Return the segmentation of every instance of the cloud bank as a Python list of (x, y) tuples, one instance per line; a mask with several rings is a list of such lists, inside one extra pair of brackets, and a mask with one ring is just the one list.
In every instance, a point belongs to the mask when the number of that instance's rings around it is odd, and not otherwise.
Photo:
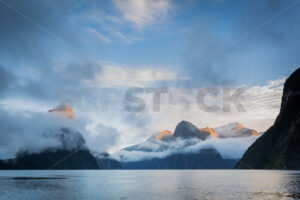
[(70, 151), (74, 151), (80, 149), (89, 149), (92, 151), (100, 152), (105, 151), (110, 147), (116, 145), (119, 135), (118, 131), (116, 129), (99, 124), (94, 129), (89, 127), (87, 129), (87, 124), (84, 120), (78, 119), (70, 119), (59, 113), (42, 112), (9, 112), (8, 110), (0, 109), (0, 125), (1, 123), (0, 131), (1, 135), (0, 150), (0, 159), (14, 158), (19, 153), (23, 151), (30, 153), (37, 153), (49, 149), (65, 149)]
[(256, 140), (262, 135), (254, 135), (249, 137), (229, 138), (210, 138), (203, 141), (199, 139), (186, 139), (178, 138), (175, 140), (166, 142), (157, 140), (154, 138), (149, 139), (142, 143), (119, 151), (112, 155), (113, 158), (123, 162), (128, 162), (145, 160), (149, 160), (155, 158), (164, 158), (170, 155), (179, 153), (182, 154), (198, 153), (200, 150), (213, 148), (217, 150), (221, 155), (225, 159), (240, 159), (251, 144)]

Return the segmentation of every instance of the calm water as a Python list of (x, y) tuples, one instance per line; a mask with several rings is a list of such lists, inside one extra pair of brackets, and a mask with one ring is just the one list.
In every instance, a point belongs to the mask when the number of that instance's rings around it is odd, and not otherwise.
[(248, 171), (214, 170), (158, 171), (98, 171), (89, 170), (71, 171), (20, 171), (0, 171), (0, 199), (29, 200), (41, 199), (62, 200), (68, 199), (75, 200), (109, 199), (134, 200), (171, 199), (169, 200), (220, 199), (295, 199), (300, 198), (300, 171)]

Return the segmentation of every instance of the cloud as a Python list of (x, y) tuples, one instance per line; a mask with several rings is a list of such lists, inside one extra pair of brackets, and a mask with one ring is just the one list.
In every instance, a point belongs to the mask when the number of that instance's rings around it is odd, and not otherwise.
[(191, 32), (188, 36), (187, 41), (185, 52), (183, 56), (183, 65), (179, 67), (182, 74), (190, 77), (192, 79), (185, 81), (179, 81), (178, 85), (185, 87), (198, 87), (209, 86), (232, 85), (236, 80), (233, 66), (229, 66), (227, 58), (223, 53), (219, 53), (225, 48), (225, 43), (215, 32), (210, 26), (205, 23), (200, 19), (198, 23), (193, 27)]
[[(46, 113), (32, 113), (28, 112), (22, 113), (21, 112), (17, 113), (16, 112), (10, 113), (6, 110), (1, 109), (0, 114), (0, 123), (2, 124), (0, 128), (1, 139), (0, 148), (0, 159), (13, 158), (20, 151), (39, 152), (48, 148), (58, 148), (62, 145), (59, 134), (60, 128), (65, 127), (70, 127), (71, 123), (65, 119)], [(70, 139), (67, 144), (74, 145)]]
[(259, 136), (254, 135), (249, 137), (233, 138), (210, 138), (204, 141), (197, 139), (186, 139), (178, 138), (175, 140), (166, 142), (162, 141), (155, 140), (153, 137), (136, 146), (134, 150), (128, 149), (124, 149), (119, 151), (111, 156), (119, 161), (128, 162), (153, 159), (154, 158), (164, 158), (170, 155), (179, 153), (183, 154), (196, 153), (203, 149), (207, 149), (212, 148), (216, 149), (221, 155), (225, 159), (240, 159), (251, 144), (257, 140)]
[(106, 43), (110, 43), (111, 41), (110, 39), (101, 33), (99, 31), (92, 28), (87, 28), (88, 32), (89, 32), (100, 41)]
[[(0, 22), (1, 26), (0, 37), (1, 46), (6, 46), (0, 49), (2, 60), (5, 58), (5, 60), (10, 59), (10, 62), (18, 63), (19, 65), (23, 61), (34, 63), (37, 63), (49, 61), (49, 51), (53, 56), (57, 51), (57, 46), (55, 48), (53, 44), (61, 44), (66, 45), (61, 41), (63, 40), (71, 42), (74, 38), (72, 33), (67, 38), (65, 30), (71, 30), (66, 28), (70, 28), (67, 18), (73, 8), (68, 0), (63, 2), (58, 5), (54, 1), (44, 2), (40, 1), (38, 2), (30, 0), (26, 2), (15, 0), (10, 1), (2, 1), (0, 5)], [(49, 41), (48, 45), (44, 45)], [(55, 49), (56, 49), (56, 51), (50, 51)]]
[(146, 108), (142, 113), (152, 120), (148, 120), (153, 123), (146, 127), (153, 132), (159, 132), (166, 129), (173, 131), (175, 125), (182, 120), (186, 120), (200, 127), (215, 127), (237, 121), (243, 124), (247, 127), (260, 131), (264, 131), (272, 125), (280, 109), (283, 86), (285, 79), (277, 79), (279, 80), (270, 81), (264, 84), (250, 87), (242, 85), (229, 88), (230, 95), (232, 95), (236, 92), (238, 88), (244, 88), (243, 92), (237, 97), (237, 101), (241, 104), (244, 110), (238, 110), (234, 103), (234, 102), (229, 101), (230, 109), (225, 111), (222, 109), (224, 108), (223, 95), (227, 89), (220, 87), (212, 88), (218, 92), (216, 96), (209, 93), (205, 94), (205, 102), (207, 106), (218, 106), (218, 109), (213, 112), (209, 112), (200, 107), (197, 98), (200, 91), (207, 89), (208, 88), (182, 88), (172, 87), (168, 88), (168, 94), (162, 95), (160, 103), (160, 112), (153, 112), (152, 107), (152, 100), (145, 98), (146, 104)]
[(241, 97), (241, 102), (242, 100), (243, 104), (247, 110), (257, 111), (262, 110), (268, 111), (275, 110), (273, 109), (279, 110), (281, 104), (281, 100), (285, 78), (280, 78), (280, 79), (268, 81), (265, 85), (259, 86), (254, 86), (247, 89)]
[(197, 144), (198, 143), (202, 141), (198, 139), (184, 139), (178, 138), (174, 140), (167, 142), (156, 140), (155, 138), (151, 138), (137, 145), (136, 149), (130, 150), (132, 149), (123, 149), (113, 154), (112, 157), (118, 160), (127, 162), (130, 161), (136, 161), (155, 158), (163, 158), (169, 155), (176, 153), (182, 152), (182, 150), (188, 146)]
[(114, 31), (113, 34), (122, 39), (126, 44), (130, 44), (137, 41), (141, 41), (143, 40), (142, 37), (138, 36), (131, 35), (124, 33), (123, 33), (120, 31)]
[(112, 148), (117, 144), (118, 144), (121, 133), (115, 128), (111, 127), (98, 123), (94, 124), (92, 124), (88, 125), (87, 130), (88, 134), (85, 134), (88, 146), (92, 152), (104, 152), (108, 151)]
[(120, 132), (112, 127), (106, 126), (100, 123), (91, 122), (83, 117), (70, 120), (62, 115), (57, 115), (47, 112), (35, 112), (15, 110), (11, 111), (8, 109), (5, 110), (0, 107), (0, 124), (2, 124), (0, 128), (1, 141), (0, 142), (0, 159), (14, 158), (19, 151), (26, 151), (30, 153), (37, 153), (47, 149), (67, 149), (71, 151), (81, 148), (85, 149), (88, 147), (91, 151), (100, 152), (107, 151), (118, 143), (118, 140), (120, 136)]
[[(6, 2), (40, 25), (33, 23), (0, 2), (0, 59), (0, 106), (14, 113), (35, 112), (42, 112), (62, 102), (71, 102), (80, 115), (90, 120), (86, 124), (99, 124), (98, 132), (103, 129), (104, 133), (95, 134), (94, 140), (85, 139), (97, 149), (116, 149), (144, 139), (154, 132), (166, 129), (172, 130), (179, 121), (185, 119), (201, 127), (222, 125), (234, 121), (239, 121), (249, 127), (263, 131), (271, 125), (278, 113), (282, 92), (282, 80), (262, 85), (257, 84), (289, 71), (291, 66), (299, 61), (299, 46), (296, 41), (299, 35), (299, 26), (295, 26), (299, 17), (296, 7), (292, 8), (261, 28), (253, 34), (220, 54), (210, 58), (229, 44), (295, 1), (265, 1), (260, 4), (250, 1), (236, 5), (242, 14), (227, 15), (223, 9), (227, 2), (214, 6), (213, 13), (217, 13), (214, 19), (225, 24), (216, 23), (201, 10), (196, 10), (198, 18), (187, 15), (178, 16), (180, 22), (170, 21), (165, 30), (151, 26), (165, 22), (174, 6), (172, 1), (142, 1), (94, 1), (92, 5), (81, 1), (64, 1), (58, 4), (54, 1), (30, 1), (11, 0)], [(103, 113), (98, 110), (101, 94), (101, 87), (120, 87), (124, 88), (133, 86), (144, 87), (168, 87), (169, 95), (163, 95), (160, 112), (152, 112), (152, 96), (145, 97), (146, 109), (138, 114), (125, 112), (123, 107), (112, 108), (111, 112)], [(222, 112), (206, 113), (197, 106), (196, 97), (200, 89), (209, 85), (221, 90), (223, 85), (239, 85), (239, 83), (250, 83), (241, 99), (241, 103), (245, 106), (246, 112)], [(161, 64), (139, 64), (132, 61), (131, 52), (147, 49), (147, 53), (165, 46), (166, 42), (171, 45), (161, 57), (168, 56), (177, 63), (179, 55), (172, 53), (174, 43), (179, 50), (186, 35), (187, 45), (183, 63), (172, 66)], [(174, 38), (170, 36), (184, 26), (187, 31), (194, 30), (189, 34)], [(125, 47), (114, 40), (119, 37), (127, 43)], [(219, 95), (216, 100), (208, 97), (211, 102), (223, 104)], [(156, 57), (146, 53), (152, 62), (156, 62)], [(104, 62), (101, 59), (114, 59), (112, 63)], [(96, 144), (98, 139), (106, 148)], [(201, 1), (192, 5), (202, 5)], [(132, 41), (142, 42), (132, 45)], [(175, 7), (189, 5), (184, 3)], [(107, 46), (111, 51), (105, 52)], [(203, 5), (204, 9), (211, 9)], [(104, 145), (106, 140), (108, 145)]]
[[(54, 107), (61, 102), (70, 102), (79, 116), (85, 118), (85, 125), (96, 124), (103, 125), (103, 128), (93, 128), (98, 130), (99, 134), (92, 135), (83, 127), (81, 131), (89, 145), (95, 149), (102, 151), (109, 150), (114, 151), (121, 147), (125, 147), (143, 140), (155, 132), (161, 131), (167, 129), (172, 131), (176, 124), (182, 120), (190, 121), (199, 127), (214, 127), (226, 124), (234, 121), (238, 121), (250, 128), (260, 131), (264, 131), (270, 127), (279, 111), (280, 104), (284, 79), (275, 80), (262, 85), (248, 87), (240, 98), (241, 104), (245, 106), (246, 112), (239, 112), (232, 106), (230, 112), (217, 111), (212, 113), (201, 110), (197, 103), (197, 95), (201, 88), (180, 88), (174, 86), (168, 88), (169, 93), (161, 96), (160, 112), (152, 112), (153, 102), (152, 95), (146, 95), (142, 96), (146, 104), (146, 109), (138, 113), (131, 113), (124, 110), (123, 104), (116, 106), (111, 106), (109, 112), (102, 112), (100, 100), (102, 93), (101, 87), (107, 86), (114, 87), (121, 87), (125, 88), (134, 86), (151, 87), (161, 81), (169, 81), (178, 80), (178, 74), (174, 71), (156, 67), (145, 67), (141, 68), (133, 67), (124, 67), (120, 65), (113, 65), (94, 63), (83, 63), (55, 64), (47, 74), (41, 73), (33, 78), (20, 76), (19, 81), (9, 81), (9, 85), (13, 84), (14, 90), (5, 90), (8, 95), (4, 98), (0, 99), (0, 106), (3, 108), (9, 108), (9, 112), (43, 112)], [(215, 101), (213, 96), (210, 103), (218, 103), (222, 107), (222, 96), (218, 95)], [(38, 85), (41, 92), (36, 92), (30, 85)], [(217, 87), (220, 91), (222, 95), (222, 87)], [(97, 146), (98, 141), (101, 145)]]
[(206, 148), (215, 148), (221, 155), (224, 159), (240, 159), (251, 144), (255, 142), (258, 138), (260, 136), (257, 136), (253, 135), (253, 136), (242, 138), (226, 138), (222, 139), (218, 138), (212, 138), (199, 143), (194, 145), (190, 146), (183, 150), (183, 152), (188, 153), (194, 153), (199, 152), (199, 150)]
[(168, 0), (113, 0), (113, 2), (116, 7), (121, 13), (125, 20), (129, 21), (131, 23), (136, 27), (139, 29), (141, 29), (149, 25), (158, 23), (165, 18), (168, 12), (171, 8), (171, 2)]
[[(278, 77), (282, 75), (286, 76), (294, 70), (293, 65), (299, 63), (298, 53), (300, 49), (295, 43), (300, 32), (299, 26), (294, 26), (299, 18), (299, 13), (296, 8), (300, 6), (295, 0), (281, 1), (276, 1), (268, 0), (258, 4), (250, 0), (250, 1), (231, 3), (227, 1), (217, 4), (211, 1), (206, 5), (200, 2), (194, 4), (195, 10), (190, 7), (190, 12), (197, 12), (195, 23), (190, 26), (190, 33), (186, 35), (186, 43), (185, 52), (183, 56), (183, 65), (179, 67), (182, 73), (192, 78), (187, 81), (180, 81), (178, 85), (186, 87), (197, 87), (214, 86), (235, 85), (239, 83), (249, 84), (253, 84)], [(240, 11), (232, 15), (227, 13), (227, 9), (234, 6)], [(217, 13), (213, 16), (207, 15), (205, 9), (210, 13)], [(204, 8), (199, 8), (201, 4)]]
[(1, 66), (0, 67), (0, 97), (8, 88), (9, 90), (10, 85), (14, 79), (13, 75), (11, 73)]
[(103, 65), (100, 71), (95, 75), (95, 79), (91, 81), (87, 80), (87, 84), (102, 87), (138, 87), (136, 86), (142, 87), (146, 86), (152, 83), (163, 81), (176, 81), (179, 79), (186, 79), (184, 78), (179, 78), (176, 71), (172, 71), (167, 69), (156, 67), (142, 67), (144, 68), (109, 65)]

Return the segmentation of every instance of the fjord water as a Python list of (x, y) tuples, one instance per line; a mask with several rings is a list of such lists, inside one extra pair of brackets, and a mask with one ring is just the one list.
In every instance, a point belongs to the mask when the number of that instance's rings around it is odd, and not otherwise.
[(75, 200), (110, 199), (133, 200), (172, 199), (170, 200), (223, 199), (295, 199), (300, 198), (300, 171), (275, 171), (241, 170), (142, 170), (138, 171), (134, 170), (107, 171), (101, 170), (56, 170), (50, 171), (28, 170), (0, 171), (0, 199), (36, 200), (45, 199), (57, 199), (61, 200), (70, 199)]

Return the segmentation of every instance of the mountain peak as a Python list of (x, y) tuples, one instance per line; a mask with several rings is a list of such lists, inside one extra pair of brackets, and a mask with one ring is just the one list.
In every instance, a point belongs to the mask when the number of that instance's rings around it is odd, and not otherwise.
[(211, 137), (216, 138), (220, 135), (212, 128), (208, 127), (204, 128), (199, 128), (199, 131), (204, 132), (208, 132), (209, 133)]
[(172, 132), (168, 130), (163, 130), (165, 131), (161, 131), (161, 132), (157, 134), (156, 139), (160, 140), (164, 140), (163, 139), (173, 135), (173, 133)]
[(183, 120), (177, 125), (174, 132), (174, 136), (176, 137), (189, 138), (193, 137), (203, 139), (201, 140), (205, 140), (210, 134), (207, 132), (200, 131), (198, 128), (191, 123)]
[(69, 104), (65, 103), (63, 103), (59, 105), (55, 108), (54, 109), (50, 109), (48, 112), (54, 113), (58, 113), (61, 114), (70, 119), (74, 119), (75, 118), (75, 114), (72, 108)]
[(299, 83), (300, 75), (300, 68), (298, 68), (295, 72), (290, 75), (290, 77), (288, 77), (284, 85), (282, 100), (281, 105), (281, 112), (282, 112), (291, 96), (295, 95), (295, 94), (299, 93), (300, 89)]
[(234, 122), (223, 126), (218, 127), (214, 129), (218, 134), (219, 132), (219, 136), (224, 138), (229, 137), (241, 137), (254, 135), (258, 135), (260, 134), (256, 131), (252, 129), (247, 128), (240, 123), (238, 122)]
[(234, 123), (230, 123), (226, 125), (225, 125), (215, 128), (215, 130), (237, 130), (245, 128), (246, 127), (241, 124), (242, 123), (236, 122), (232, 122)]
[(234, 127), (233, 129), (242, 129), (246, 127), (242, 125), (242, 124), (238, 122), (235, 122), (233, 123)]

